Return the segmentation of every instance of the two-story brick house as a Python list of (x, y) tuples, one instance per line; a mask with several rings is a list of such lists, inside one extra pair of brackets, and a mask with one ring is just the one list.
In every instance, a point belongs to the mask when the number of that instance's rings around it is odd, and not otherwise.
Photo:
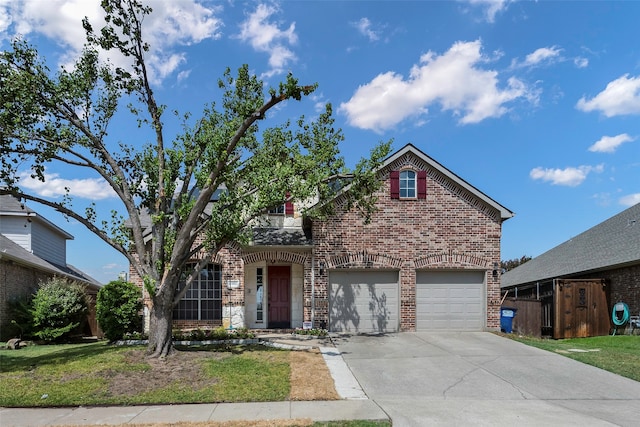
[(289, 204), (270, 212), (268, 225), (253, 229), (253, 242), (247, 246), (229, 245), (216, 256), (174, 311), (174, 326), (179, 327), (211, 327), (220, 325), (255, 329), (274, 328), (298, 328), (304, 325), (357, 333), (427, 330), (476, 330), (499, 328), (500, 289), (499, 276), (501, 226), (513, 213), (413, 146), (407, 145), (386, 159), (377, 173), (383, 184), (377, 194), (377, 210), (367, 225), (355, 211), (345, 212), (340, 195), (334, 200), (335, 212), (330, 218), (319, 220), (304, 218), (299, 207)]
[(98, 336), (102, 334), (98, 327), (95, 317), (95, 299), (101, 284), (93, 278), (71, 265), (67, 264), (66, 253), (66, 241), (73, 239), (72, 235), (63, 230), (29, 207), (10, 195), (0, 195), (0, 339), (10, 338), (19, 331), (12, 327), (9, 309), (10, 301), (24, 299), (35, 293), (41, 283), (57, 276), (83, 284), (91, 301), (87, 333)]

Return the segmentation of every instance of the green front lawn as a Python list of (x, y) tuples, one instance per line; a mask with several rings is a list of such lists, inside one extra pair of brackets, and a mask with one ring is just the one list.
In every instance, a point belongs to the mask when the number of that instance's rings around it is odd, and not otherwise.
[(539, 348), (561, 354), (565, 356), (635, 380), (640, 382), (640, 335), (631, 336), (627, 335), (605, 336), (559, 340), (547, 339), (542, 339), (520, 336), (516, 334), (504, 334), (509, 338)]
[(268, 401), (286, 400), (290, 392), (289, 375), (289, 352), (262, 346), (240, 346), (218, 349), (214, 351), (181, 351), (166, 360), (145, 359), (144, 347), (114, 347), (100, 342), (89, 344), (30, 346), (17, 350), (0, 350), (0, 406), (58, 406), (225, 402)]

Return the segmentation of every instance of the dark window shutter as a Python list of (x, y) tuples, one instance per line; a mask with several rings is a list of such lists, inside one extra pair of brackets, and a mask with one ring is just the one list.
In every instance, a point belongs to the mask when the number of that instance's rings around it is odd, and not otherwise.
[(399, 173), (400, 172), (396, 170), (390, 172), (390, 178), (391, 198), (394, 199), (399, 199), (400, 193)]
[[(286, 201), (285, 204), (285, 214), (288, 215), (293, 215), (294, 213), (294, 205), (292, 201)], [(286, 196), (287, 198), (290, 197), (290, 193), (287, 192)]]
[(426, 197), (426, 171), (418, 171), (417, 174), (417, 195), (418, 199), (425, 199)]

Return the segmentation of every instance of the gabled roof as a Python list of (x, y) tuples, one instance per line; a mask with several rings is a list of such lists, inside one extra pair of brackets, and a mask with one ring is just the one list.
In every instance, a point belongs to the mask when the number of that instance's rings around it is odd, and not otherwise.
[(595, 272), (635, 264), (640, 264), (640, 203), (633, 206), (535, 258), (502, 275), (501, 286), (506, 287), (572, 275), (579, 273)]
[(0, 195), (0, 217), (4, 216), (23, 217), (38, 221), (64, 238), (68, 240), (73, 240), (74, 237), (39, 214), (11, 195)]
[(390, 156), (382, 163), (381, 170), (392, 164), (407, 154), (411, 153), (419, 158), (431, 167), (459, 186), (467, 191), (475, 197), (483, 202), (499, 211), (502, 222), (516, 215), (510, 210), (500, 204), (472, 185), (411, 144), (408, 144)]
[(0, 234), (0, 260), (7, 260), (54, 275), (65, 277), (85, 283), (96, 287), (101, 286), (99, 282), (71, 265), (60, 266), (49, 262), (33, 254), (22, 247), (5, 236)]

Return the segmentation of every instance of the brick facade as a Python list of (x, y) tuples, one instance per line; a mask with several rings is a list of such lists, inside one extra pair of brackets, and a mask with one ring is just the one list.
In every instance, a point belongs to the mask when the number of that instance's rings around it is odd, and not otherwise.
[[(362, 218), (354, 211), (344, 213), (337, 199), (337, 213), (330, 220), (314, 222), (313, 229), (315, 259), (327, 265), (324, 274), (316, 276), (316, 312), (318, 317), (328, 321), (328, 269), (390, 269), (399, 271), (400, 291), (400, 331), (414, 331), (416, 326), (416, 270), (438, 270), (465, 269), (486, 271), (487, 307), (487, 328), (499, 328), (499, 309), (500, 291), (499, 276), (493, 277), (493, 265), (500, 262), (501, 219), (498, 210), (480, 202), (466, 190), (451, 183), (443, 174), (412, 154), (407, 154), (389, 166), (382, 172), (383, 186), (377, 194), (377, 211), (369, 224), (364, 224)], [(403, 168), (427, 171), (427, 195), (425, 199), (391, 199), (389, 171)]]
[(0, 340), (5, 340), (13, 337), (19, 331), (11, 325), (10, 313), (8, 311), (9, 301), (23, 299), (28, 297), (36, 292), (40, 283), (45, 281), (52, 277), (49, 274), (8, 261), (3, 260), (0, 264)]
[[(256, 271), (268, 272), (268, 266), (291, 266), (291, 327), (302, 327), (303, 322), (313, 322), (314, 327), (326, 328), (329, 323), (329, 271), (338, 269), (397, 270), (399, 279), (400, 331), (412, 331), (416, 329), (416, 271), (470, 270), (485, 272), (486, 306), (486, 328), (499, 329), (500, 276), (492, 274), (500, 259), (501, 223), (513, 214), (411, 146), (407, 146), (388, 160), (378, 174), (383, 184), (376, 195), (378, 209), (368, 225), (355, 211), (345, 212), (341, 197), (333, 200), (337, 209), (330, 219), (312, 221), (313, 245), (246, 247), (228, 245), (210, 261), (222, 266), (223, 282), (222, 307), (229, 307), (229, 318), (234, 314), (242, 320), (232, 326), (262, 328), (255, 315), (257, 286)], [(419, 185), (420, 199), (391, 199), (390, 171), (408, 168), (417, 172), (422, 180)], [(174, 321), (174, 327), (184, 329), (228, 326), (224, 318), (222, 322)], [(286, 228), (295, 223), (301, 230), (302, 220), (297, 210), (288, 212), (280, 219)], [(228, 291), (225, 286), (228, 280), (238, 280), (239, 288)], [(131, 270), (131, 280), (142, 288), (142, 280)], [(145, 291), (145, 304), (149, 306), (150, 301)], [(267, 285), (264, 303), (268, 294)]]

